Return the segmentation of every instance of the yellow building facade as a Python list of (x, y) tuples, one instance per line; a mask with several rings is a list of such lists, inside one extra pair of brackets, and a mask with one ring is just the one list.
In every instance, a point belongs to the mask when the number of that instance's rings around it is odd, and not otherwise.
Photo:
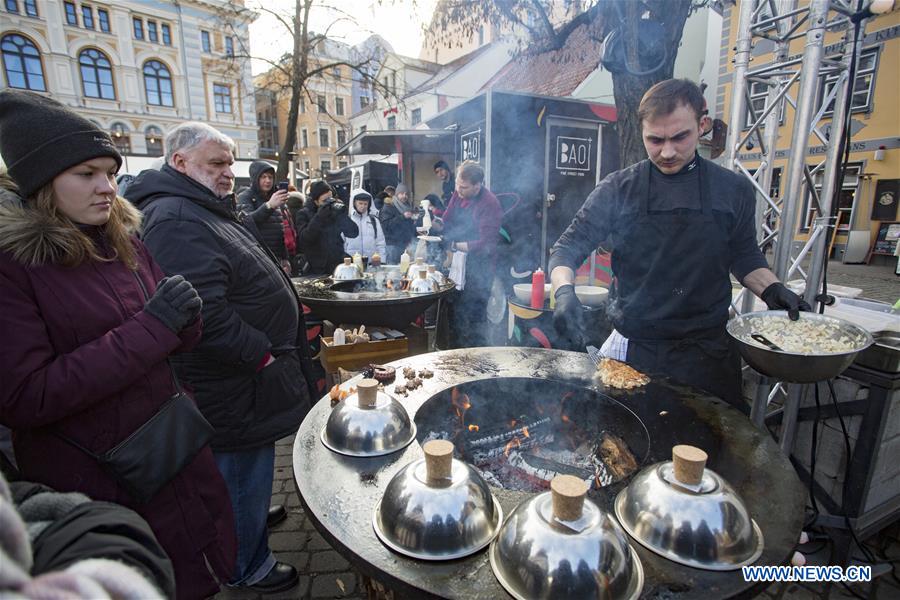
[[(867, 20), (855, 79), (852, 109), (850, 117), (852, 134), (848, 167), (838, 202), (832, 204), (832, 215), (838, 219), (832, 257), (841, 258), (845, 252), (850, 231), (869, 231), (869, 249), (875, 245), (876, 237), (884, 224), (900, 221), (900, 212), (897, 208), (900, 194), (900, 11)], [(723, 12), (723, 28), (716, 115), (727, 122), (731, 114), (734, 48), (737, 40), (740, 3), (728, 7)], [(795, 110), (787, 101), (780, 108), (780, 126), (771, 192), (773, 196), (781, 197), (784, 192)], [(795, 244), (808, 240), (815, 212), (808, 192), (805, 188), (797, 205), (797, 229), (792, 233)], [(755, 37), (750, 71), (774, 62), (773, 42)], [(839, 60), (843, 52), (846, 29), (826, 32), (824, 57)], [(813, 133), (806, 147), (807, 163), (811, 169), (825, 159), (827, 146)], [(751, 171), (760, 165), (761, 154), (754, 135), (751, 146), (745, 145), (739, 153), (740, 161)], [(748, 82), (751, 101), (760, 115), (765, 102), (766, 86)], [(816, 106), (817, 112), (835, 80), (835, 76), (823, 79), (817, 91)], [(801, 57), (805, 46), (805, 36), (791, 42), (789, 57)], [(830, 134), (830, 113), (826, 111), (824, 119), (818, 123), (819, 128)], [(729, 127), (749, 128), (749, 113), (738, 123), (728, 123)], [(796, 99), (799, 89), (799, 82), (789, 90), (789, 95)], [(820, 173), (815, 179), (816, 188), (821, 188)], [(885, 247), (881, 244), (876, 248), (876, 254)], [(837, 144), (837, 136), (828, 138)]]

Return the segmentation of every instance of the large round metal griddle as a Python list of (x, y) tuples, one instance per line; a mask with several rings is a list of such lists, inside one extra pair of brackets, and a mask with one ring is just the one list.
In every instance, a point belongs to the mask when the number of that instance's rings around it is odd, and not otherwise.
[[(456, 287), (451, 283), (444, 284), (437, 292), (423, 294), (389, 290), (379, 292), (371, 291), (357, 292), (332, 290), (333, 297), (314, 297), (304, 294), (302, 284), (299, 280), (294, 280), (301, 302), (309, 307), (316, 317), (330, 321), (335, 324), (348, 323), (403, 329), (431, 305), (454, 291)], [(310, 280), (303, 283), (310, 283), (316, 280)]]
[[(755, 428), (745, 416), (727, 404), (693, 388), (675, 385), (660, 376), (643, 388), (629, 392), (609, 389), (592, 382), (594, 367), (585, 354), (553, 350), (518, 348), (477, 348), (420, 355), (390, 363), (396, 367), (430, 368), (435, 374), (422, 387), (399, 399), (414, 419), (419, 408), (436, 393), (464, 382), (495, 377), (530, 377), (554, 380), (594, 389), (624, 404), (644, 422), (651, 441), (643, 465), (670, 459), (672, 446), (681, 443), (699, 446), (710, 455), (708, 466), (729, 481), (745, 500), (765, 539), (765, 548), (756, 565), (787, 565), (800, 534), (804, 507), (804, 489), (793, 468), (769, 435)], [(507, 597), (490, 568), (487, 551), (463, 559), (439, 563), (414, 560), (391, 551), (379, 541), (372, 527), (372, 513), (391, 478), (402, 466), (424, 456), (418, 441), (391, 455), (372, 458), (353, 458), (331, 452), (320, 442), (319, 435), (331, 409), (327, 397), (316, 404), (301, 425), (293, 447), (293, 465), (298, 494), (309, 519), (325, 538), (363, 573), (397, 591), (399, 597), (489, 599)], [(643, 598), (700, 599), (753, 596), (761, 585), (744, 581), (740, 571), (714, 572), (685, 567), (656, 555), (637, 544), (633, 545), (646, 571)], [(614, 498), (630, 478), (599, 490), (590, 497), (612, 515)], [(506, 515), (532, 493), (492, 488)]]

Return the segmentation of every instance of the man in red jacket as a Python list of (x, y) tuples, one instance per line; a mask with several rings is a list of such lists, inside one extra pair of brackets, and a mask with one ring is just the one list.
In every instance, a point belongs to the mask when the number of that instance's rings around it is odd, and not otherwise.
[(488, 345), (485, 335), (486, 325), (486, 311), (495, 270), (497, 245), (502, 216), (502, 209), (496, 196), (484, 186), (484, 169), (475, 161), (466, 161), (457, 168), (455, 189), (442, 220), (435, 221), (437, 231), (442, 231), (444, 244), (452, 251), (466, 253), (465, 281), (461, 292), (449, 302), (450, 347), (471, 347)]

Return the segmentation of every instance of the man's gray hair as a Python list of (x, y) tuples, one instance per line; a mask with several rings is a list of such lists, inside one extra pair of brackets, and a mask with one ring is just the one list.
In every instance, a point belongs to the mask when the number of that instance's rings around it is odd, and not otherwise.
[(171, 165), (172, 158), (176, 152), (185, 152), (206, 141), (212, 141), (228, 148), (234, 154), (236, 150), (235, 143), (231, 138), (208, 124), (194, 121), (181, 124), (167, 134), (165, 140), (165, 159), (167, 164)]

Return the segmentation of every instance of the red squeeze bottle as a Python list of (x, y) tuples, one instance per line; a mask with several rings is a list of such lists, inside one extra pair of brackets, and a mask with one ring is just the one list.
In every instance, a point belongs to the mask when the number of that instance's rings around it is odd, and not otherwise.
[(531, 299), (530, 306), (535, 309), (542, 309), (544, 304), (544, 295), (545, 279), (544, 272), (539, 268), (533, 272), (532, 281)]

